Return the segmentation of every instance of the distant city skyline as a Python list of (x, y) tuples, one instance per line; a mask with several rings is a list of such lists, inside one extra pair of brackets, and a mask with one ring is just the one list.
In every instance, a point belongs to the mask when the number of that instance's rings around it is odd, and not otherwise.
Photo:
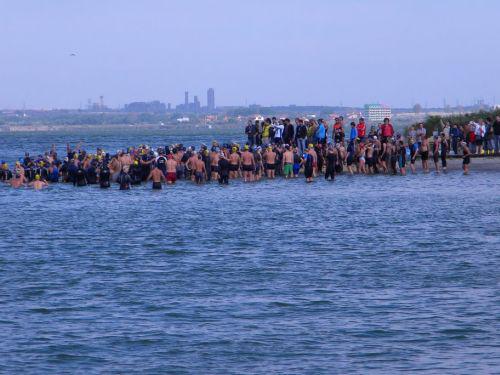
[(199, 98), (203, 107), (207, 87), (217, 89), (217, 106), (243, 106), (255, 103), (265, 106), (296, 105), (350, 106), (361, 107), (368, 102), (408, 108), (418, 103), (425, 107), (437, 107), (473, 104), (480, 100), (493, 105), (500, 101), (500, 78), (497, 73), (500, 57), (498, 49), (500, 2), (492, 0), (469, 1), (465, 0), (349, 1), (325, 0), (256, 0), (251, 2), (176, 0), (169, 1), (153, 0), (143, 3), (113, 0), (76, 2), (22, 0), (2, 3), (0, 42), (2, 61), (0, 68), (0, 108), (85, 108), (89, 97), (98, 104), (102, 95), (108, 106), (115, 108), (138, 101), (171, 103), (173, 108), (183, 103), (182, 93), (187, 89)]

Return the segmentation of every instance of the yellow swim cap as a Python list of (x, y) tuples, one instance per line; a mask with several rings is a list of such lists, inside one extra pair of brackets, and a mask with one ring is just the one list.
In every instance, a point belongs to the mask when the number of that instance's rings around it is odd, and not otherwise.
[(235, 152), (237, 151), (237, 147), (232, 147), (232, 151)]
[(313, 148), (315, 146), (313, 144), (309, 144), (308, 146), (309, 148)]
[(38, 175), (35, 175), (35, 180), (40, 180), (40, 175), (36, 174)]
[(136, 159), (136, 161), (134, 161), (134, 165), (137, 166), (139, 165), (139, 163)]
[(244, 147), (245, 150), (248, 150), (249, 148), (248, 144), (247, 146), (246, 144)]

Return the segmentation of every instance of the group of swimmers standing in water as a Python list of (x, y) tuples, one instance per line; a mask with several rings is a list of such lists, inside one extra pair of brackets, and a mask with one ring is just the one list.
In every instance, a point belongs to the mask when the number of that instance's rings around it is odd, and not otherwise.
[[(164, 183), (173, 185), (179, 180), (190, 180), (197, 184), (214, 181), (227, 185), (231, 179), (242, 178), (245, 182), (258, 181), (263, 177), (273, 179), (277, 176), (296, 179), (302, 172), (307, 183), (322, 174), (326, 180), (333, 181), (338, 174), (406, 174), (408, 165), (412, 173), (416, 173), (415, 165), (417, 156), (421, 158), (422, 168), (425, 173), (430, 172), (429, 159), (433, 160), (436, 173), (447, 168), (447, 158), (450, 148), (444, 133), (434, 136), (431, 145), (422, 125), (417, 131), (411, 130), (407, 141), (401, 134), (395, 134), (393, 126), (388, 119), (368, 132), (364, 120), (360, 119), (358, 124), (351, 122), (348, 138), (344, 129), (343, 120), (340, 116), (333, 125), (330, 140), (327, 122), (320, 119), (296, 119), (294, 127), (289, 119), (270, 119), (250, 121), (245, 130), (249, 140), (242, 146), (235, 144), (220, 144), (214, 141), (210, 147), (203, 145), (198, 149), (178, 144), (154, 149), (146, 145), (119, 150), (113, 156), (99, 147), (94, 154), (87, 153), (80, 144), (73, 148), (68, 144), (65, 157), (60, 160), (54, 144), (50, 150), (34, 158), (27, 153), (15, 163), (13, 171), (5, 161), (1, 164), (0, 179), (15, 188), (27, 185), (39, 190), (52, 183), (65, 182), (78, 186), (97, 185), (104, 189), (116, 182), (122, 191), (151, 180), (153, 189), (161, 189)], [(460, 142), (463, 153), (463, 173), (468, 173), (471, 153), (466, 142)]]

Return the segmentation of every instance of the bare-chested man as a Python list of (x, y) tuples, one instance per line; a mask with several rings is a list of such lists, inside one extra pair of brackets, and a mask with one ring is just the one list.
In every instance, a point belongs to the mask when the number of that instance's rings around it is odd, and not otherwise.
[(173, 184), (176, 182), (177, 178), (177, 170), (178, 162), (177, 162), (172, 154), (168, 154), (167, 156), (166, 169), (166, 180), (167, 184)]
[(218, 166), (220, 157), (219, 153), (215, 147), (212, 147), (210, 154), (210, 166), (211, 170), (210, 171), (211, 175), (211, 179), (215, 181), (216, 180), (218, 179)]
[(184, 177), (185, 163), (183, 162), (183, 158), (185, 153), (183, 148), (179, 145), (177, 149), (174, 153), (174, 159), (177, 163), (176, 170), (176, 175), (177, 179), (181, 179)]
[(25, 174), (16, 173), (13, 178), (9, 181), (11, 187), (16, 188), (18, 188), (22, 186), (27, 183), (27, 181), (24, 175)]
[(366, 171), (369, 175), (370, 174), (374, 173), (374, 165), (375, 161), (373, 155), (374, 157), (374, 147), (373, 142), (369, 140), (366, 147), (366, 167), (367, 165)]
[(195, 170), (195, 180), (196, 184), (200, 184), (202, 183), (205, 178), (205, 181), (207, 177), (205, 163), (202, 159), (202, 155), (198, 153), (197, 159), (194, 164)]
[(255, 170), (255, 161), (253, 153), (249, 151), (249, 146), (245, 144), (244, 149), (244, 150), (241, 155), (241, 161), (243, 174), (244, 182), (248, 182), (253, 181), (253, 173)]
[(283, 170), (283, 174), (285, 178), (286, 179), (290, 178), (294, 176), (293, 170), (294, 158), (294, 154), (291, 146), (287, 146), (285, 151), (283, 154), (282, 166)]
[(44, 187), (48, 187), (48, 183), (40, 178), (40, 175), (35, 175), (35, 180), (30, 183), (29, 186), (34, 188), (36, 190), (40, 190), (44, 188)]
[(186, 167), (190, 174), (191, 179), (194, 183), (195, 179), (195, 175), (196, 163), (198, 159), (198, 155), (197, 154), (193, 152), (193, 153), (186, 163)]
[[(119, 161), (119, 157), (115, 156), (116, 157), (113, 157), (108, 165), (109, 171), (110, 169), (111, 178), (113, 182), (116, 182), (122, 168), (121, 162)], [(75, 166), (77, 164), (78, 160), (79, 159), (74, 159)]]
[(162, 184), (160, 182), (165, 181), (165, 177), (162, 171), (155, 165), (155, 166), (150, 173), (147, 179), (147, 181), (152, 180), (153, 182), (152, 189), (158, 190), (162, 189)]
[(276, 163), (276, 153), (274, 152), (272, 147), (268, 147), (266, 152), (264, 153), (266, 173), (268, 178), (273, 179), (274, 179), (275, 175)]
[(240, 164), (240, 156), (237, 151), (237, 147), (233, 147), (229, 158), (230, 168), (230, 176), (229, 174), (230, 179), (233, 179), (238, 177), (238, 173)]
[(124, 166), (130, 167), (130, 166), (133, 162), (131, 157), (130, 154), (122, 152), (118, 159), (119, 159), (120, 163), (121, 163), (122, 167), (126, 167)]

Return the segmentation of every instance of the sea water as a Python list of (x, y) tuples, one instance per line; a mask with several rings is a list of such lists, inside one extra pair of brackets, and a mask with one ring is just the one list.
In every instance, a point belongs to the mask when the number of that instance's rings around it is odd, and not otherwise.
[[(182, 373), (205, 374), (238, 373), (384, 373), (424, 371), (430, 373), (498, 373), (500, 356), (498, 281), (500, 261), (500, 173), (475, 171), (468, 176), (452, 170), (447, 175), (383, 176), (341, 176), (331, 183), (320, 178), (308, 185), (302, 178), (286, 181), (282, 179), (246, 184), (237, 180), (224, 187), (214, 183), (199, 186), (183, 181), (156, 192), (146, 185), (127, 191), (56, 184), (41, 192), (0, 186), (0, 373)], [(33, 156), (55, 144), (63, 156), (66, 142), (83, 141), (88, 151), (100, 146), (110, 151), (141, 143), (162, 147), (177, 140), (187, 145), (211, 144), (213, 135), (165, 135), (159, 130), (140, 133), (132, 130), (120, 132), (1, 134), (0, 158), (12, 161), (28, 150)], [(245, 138), (235, 133), (217, 136), (224, 141)]]

